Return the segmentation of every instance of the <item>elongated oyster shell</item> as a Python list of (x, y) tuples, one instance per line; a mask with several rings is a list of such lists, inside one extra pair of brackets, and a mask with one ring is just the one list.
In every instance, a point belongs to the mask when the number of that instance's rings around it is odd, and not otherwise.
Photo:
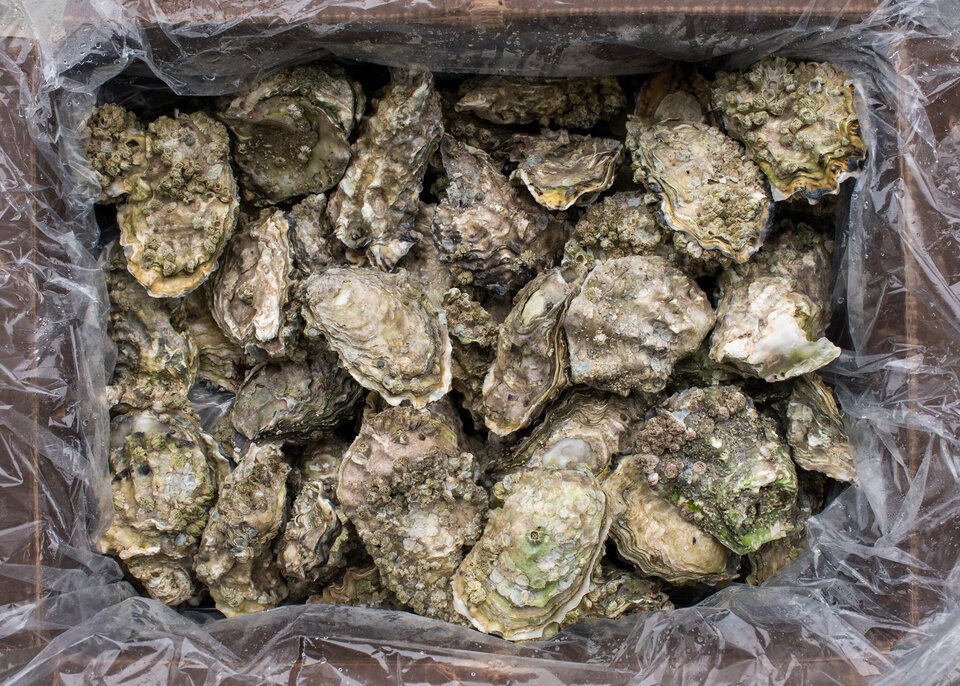
[(719, 386), (704, 389), (692, 388), (672, 396), (657, 407), (655, 416), (645, 422), (635, 437), (634, 450), (653, 488), (676, 505), (685, 518), (704, 529), (733, 551), (741, 555), (754, 551), (768, 541), (780, 538), (796, 530), (802, 524), (796, 504), (798, 487), (797, 476), (787, 448), (778, 434), (775, 422), (756, 411), (751, 400), (734, 386)]
[(615, 471), (602, 482), (604, 490), (620, 512), (614, 519), (611, 530), (611, 536), (621, 557), (635, 564), (641, 573), (661, 578), (672, 583), (704, 582), (713, 583), (737, 578), (740, 558), (697, 525), (686, 520), (672, 503), (650, 487), (643, 465), (636, 455), (627, 455), (620, 460)]
[(94, 171), (101, 188), (100, 202), (108, 203), (117, 202), (132, 191), (136, 175), (142, 173), (148, 156), (145, 125), (132, 113), (117, 104), (107, 103), (93, 110), (86, 126), (89, 137), (86, 150), (86, 157)]
[(326, 191), (340, 180), (351, 158), (348, 138), (364, 109), (365, 99), (359, 86), (348, 78), (341, 67), (333, 65), (306, 65), (285, 69), (267, 78), (248, 91), (234, 98), (220, 116), (235, 135), (235, 160), (241, 170), (246, 199), (259, 204), (273, 204), (298, 196)]
[(588, 617), (598, 617), (612, 619), (634, 612), (669, 610), (674, 608), (673, 604), (661, 590), (660, 583), (655, 580), (645, 578), (602, 562), (596, 568), (590, 583), (590, 590), (576, 609), (567, 614), (560, 628), (568, 626)]
[(291, 209), (287, 216), (289, 227), (289, 240), (295, 265), (302, 274), (308, 275), (332, 266), (346, 266), (347, 262), (344, 245), (336, 238), (331, 224), (326, 214), (327, 200), (323, 194), (313, 194), (306, 197)]
[(539, 136), (517, 135), (509, 142), (510, 160), (519, 164), (510, 178), (521, 181), (540, 205), (552, 210), (564, 210), (574, 205), (588, 205), (603, 191), (612, 185), (617, 170), (623, 158), (623, 145), (617, 140), (570, 134), (565, 130), (555, 131), (546, 131)]
[(289, 442), (301, 442), (315, 438), (334, 429), (343, 421), (351, 416), (362, 395), (362, 389), (345, 370), (340, 367), (336, 355), (326, 351), (318, 351), (301, 363), (289, 361), (265, 364), (251, 372), (238, 392), (232, 415), (233, 426), (248, 439), (277, 439)]
[(555, 268), (539, 275), (518, 293), (513, 309), (501, 327), (495, 358), (483, 382), (483, 408), (486, 426), (496, 434), (507, 435), (528, 425), (569, 382), (566, 355), (566, 346), (561, 327), (561, 321), (575, 286), (567, 282), (560, 268)]
[(796, 62), (780, 57), (759, 61), (742, 73), (718, 73), (712, 87), (712, 101), (730, 135), (743, 142), (770, 182), (775, 200), (782, 200), (801, 193), (813, 203), (826, 194), (838, 194), (840, 184), (847, 178), (857, 176), (866, 151), (854, 105), (855, 89), (850, 76), (831, 64), (818, 62)]
[(337, 496), (379, 569), (387, 586), (399, 600), (419, 613), (451, 621), (458, 620), (452, 605), (450, 578), (462, 558), (464, 548), (473, 545), (479, 537), (487, 502), (486, 493), (477, 483), (473, 454), (461, 451), (457, 429), (435, 413), (404, 406), (389, 408), (365, 420), (358, 436), (346, 453), (341, 467)]
[(368, 566), (349, 568), (340, 579), (324, 588), (321, 594), (312, 596), (308, 599), (306, 603), (327, 603), (372, 608), (397, 607), (402, 604), (386, 586), (377, 566), (372, 564)]
[(354, 157), (329, 203), (328, 212), (338, 238), (351, 249), (365, 249), (370, 262), (383, 270), (391, 270), (418, 240), (413, 228), (428, 160), (436, 148), (442, 133), (441, 112), (431, 73), (423, 69), (391, 69), (391, 81), (385, 93), (374, 105), (374, 111), (363, 123), (354, 151)]
[(306, 280), (303, 315), (307, 323), (307, 333), (322, 333), (345, 367), (361, 386), (376, 391), (389, 403), (395, 405), (407, 399), (416, 407), (422, 407), (446, 394), (451, 386), (451, 348), (444, 311), (432, 304), (423, 291), (413, 285), (404, 273), (388, 274), (372, 269), (349, 269), (331, 268)]
[(697, 349), (714, 324), (714, 314), (709, 302), (696, 283), (662, 258), (655, 256), (632, 256), (599, 262), (589, 274), (564, 315), (563, 324), (568, 344), (572, 382), (626, 395), (633, 391), (658, 392), (664, 388), (676, 361)]
[(142, 584), (150, 596), (170, 606), (176, 606), (195, 598), (198, 592), (192, 572), (194, 557), (210, 511), (217, 499), (217, 485), (228, 469), (212, 440), (203, 433), (195, 416), (181, 413), (159, 414), (149, 411), (122, 414), (111, 422), (110, 457), (114, 510), (113, 521), (99, 543), (100, 551), (118, 556), (124, 563), (131, 575)]
[(615, 78), (534, 79), (519, 77), (480, 77), (466, 80), (462, 85), (456, 111), (470, 112), (488, 121), (498, 124), (524, 124), (538, 122), (544, 126), (551, 124), (568, 128), (589, 128), (614, 116), (626, 106), (625, 96)]
[(772, 220), (772, 202), (760, 170), (745, 154), (743, 148), (716, 128), (694, 122), (657, 123), (632, 118), (627, 124), (628, 134), (626, 144), (633, 156), (634, 179), (657, 193), (661, 199), (660, 216), (665, 225), (696, 240), (702, 248), (721, 252), (739, 262), (744, 262), (759, 249)]
[(278, 443), (259, 444), (251, 443), (238, 465), (223, 482), (217, 503), (211, 513), (201, 540), (195, 568), (197, 577), (206, 584), (219, 610), (228, 617), (260, 611), (274, 607), (287, 596), (287, 590), (272, 554), (273, 545), (283, 529), (287, 490), (286, 480), (290, 470)]
[(804, 469), (819, 472), (839, 481), (856, 482), (857, 474), (840, 411), (832, 391), (817, 374), (809, 374), (796, 379), (786, 409), (786, 439), (791, 448), (794, 461)]
[(450, 263), (452, 272), (460, 285), (482, 287), (502, 296), (516, 291), (538, 272), (552, 264), (567, 238), (568, 226), (562, 218), (547, 213), (528, 197), (510, 184), (486, 153), (444, 135), (440, 148), (449, 183), (445, 196), (438, 206), (434, 217), (433, 230), (442, 258)]
[(444, 293), (442, 305), (447, 317), (452, 349), (452, 388), (462, 396), (462, 404), (471, 414), (476, 425), (483, 425), (483, 382), (494, 360), (499, 332), (499, 325), (488, 311), (465, 292), (455, 287)]
[(198, 350), (198, 361), (197, 380), (202, 380), (214, 387), (235, 393), (243, 381), (245, 371), (250, 365), (250, 360), (243, 350), (226, 336), (212, 315), (211, 295), (206, 285), (193, 291), (181, 300), (180, 306), (174, 313), (173, 322), (195, 342)]
[(494, 488), (494, 495), (503, 505), (491, 511), (481, 538), (459, 566), (453, 579), (453, 606), (479, 630), (513, 640), (540, 639), (553, 634), (569, 613), (577, 608), (590, 589), (594, 569), (602, 555), (612, 516), (606, 497), (596, 480), (588, 471), (579, 469), (521, 472), (508, 476)]
[(418, 241), (400, 261), (397, 266), (406, 270), (410, 280), (422, 288), (433, 303), (438, 306), (442, 306), (445, 293), (456, 284), (448, 265), (441, 258), (432, 233), (432, 225), (436, 207), (421, 202), (413, 230), (419, 235)]

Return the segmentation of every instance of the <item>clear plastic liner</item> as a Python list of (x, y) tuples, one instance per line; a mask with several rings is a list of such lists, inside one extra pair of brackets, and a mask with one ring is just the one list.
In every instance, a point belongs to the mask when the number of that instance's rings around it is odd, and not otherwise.
[[(960, 637), (960, 464), (960, 27), (956, 2), (882, 2), (870, 11), (816, 1), (790, 17), (700, 8), (685, 15), (599, 5), (575, 12), (567, 2), (451, 5), (445, 14), (428, 2), (235, 2), (227, 10), (212, 2), (70, 2), (59, 21), (57, 1), (15, 2), (0, 10), (0, 24), (34, 39), (3, 39), (0, 61), (0, 424), (0, 619), (0, 676), (13, 684), (452, 683), (605, 684), (955, 683), (960, 676), (955, 656)], [(579, 623), (546, 643), (514, 644), (410, 614), (321, 605), (283, 607), (253, 616), (214, 620), (200, 611), (180, 614), (135, 593), (114, 561), (92, 551), (111, 507), (107, 473), (108, 415), (103, 393), (111, 360), (104, 281), (96, 263), (95, 185), (82, 159), (79, 123), (95, 103), (97, 90), (136, 60), (180, 95), (227, 94), (281, 65), (329, 55), (384, 64), (419, 62), (439, 71), (543, 75), (630, 74), (656, 71), (672, 58), (738, 68), (770, 54), (834, 62), (857, 78), (864, 104), (861, 120), (872, 152), (851, 194), (848, 220), (838, 243), (833, 337), (844, 344), (845, 354), (827, 370), (840, 395), (861, 479), (810, 522), (811, 551), (759, 588), (734, 584), (692, 608)]]

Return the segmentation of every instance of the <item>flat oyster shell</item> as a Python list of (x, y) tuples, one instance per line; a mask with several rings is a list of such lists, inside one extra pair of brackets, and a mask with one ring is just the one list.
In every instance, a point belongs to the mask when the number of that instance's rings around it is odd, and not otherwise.
[(518, 164), (511, 177), (523, 183), (536, 201), (549, 210), (565, 210), (574, 205), (588, 205), (603, 191), (612, 185), (617, 171), (623, 159), (623, 145), (618, 140), (571, 134), (567, 130), (547, 131), (538, 136), (517, 135), (509, 143), (510, 159)]
[(257, 218), (243, 224), (229, 246), (221, 269), (214, 278), (212, 288), (213, 315), (226, 335), (251, 355), (263, 350), (269, 357), (284, 357), (287, 353), (283, 332), (284, 309), (290, 296), (293, 261), (288, 235), (289, 226), (283, 212), (279, 210), (263, 210)]
[(633, 563), (642, 574), (658, 577), (672, 583), (704, 582), (714, 583), (737, 578), (740, 558), (712, 536), (695, 524), (686, 520), (672, 503), (654, 490), (648, 483), (648, 476), (639, 458), (634, 455), (627, 455), (621, 459), (613, 473), (603, 481), (602, 485), (612, 502), (617, 503), (619, 512), (612, 523), (611, 536), (621, 557)]
[(607, 260), (596, 264), (571, 302), (563, 319), (569, 351), (572, 382), (626, 395), (633, 391), (656, 393), (663, 389), (677, 360), (696, 350), (714, 324), (714, 313), (707, 298), (696, 283), (663, 258), (655, 256), (634, 256)]
[(716, 250), (738, 262), (744, 262), (759, 249), (772, 221), (772, 202), (763, 176), (759, 169), (746, 155), (741, 145), (726, 136), (717, 128), (694, 122), (659, 123), (631, 118), (627, 125), (628, 134), (626, 144), (633, 155), (634, 181), (645, 184), (661, 198), (660, 217), (665, 225), (694, 239), (706, 250)]
[(495, 124), (525, 124), (537, 122), (544, 126), (552, 124), (567, 128), (591, 128), (599, 122), (608, 120), (626, 107), (626, 99), (616, 79), (611, 77), (593, 78), (575, 78), (535, 79), (520, 77), (479, 77), (466, 80), (460, 88), (460, 99), (454, 108), (460, 112), (469, 112)]
[(575, 291), (575, 284), (568, 283), (560, 268), (554, 268), (537, 276), (518, 293), (513, 309), (501, 327), (494, 360), (483, 382), (483, 408), (486, 426), (497, 435), (507, 435), (527, 426), (568, 383), (566, 345), (561, 328), (561, 321), (570, 298)]
[(568, 626), (588, 617), (596, 617), (614, 619), (633, 612), (649, 612), (674, 609), (672, 602), (661, 590), (661, 584), (655, 580), (645, 578), (602, 562), (596, 568), (590, 584), (590, 590), (577, 608), (567, 614), (560, 628)]
[(805, 470), (817, 471), (839, 481), (848, 482), (857, 482), (857, 473), (843, 421), (834, 394), (817, 374), (809, 374), (796, 379), (786, 407), (786, 439), (791, 448), (793, 461)]
[(416, 407), (422, 407), (442, 397), (449, 391), (451, 383), (451, 348), (444, 311), (432, 304), (424, 292), (411, 283), (405, 273), (389, 274), (372, 269), (353, 269), (331, 268), (306, 280), (303, 314), (307, 324), (307, 333), (322, 333), (332, 349), (338, 354), (343, 365), (361, 386), (377, 392), (393, 406), (407, 399)]
[(332, 266), (344, 266), (348, 264), (345, 247), (335, 236), (332, 225), (326, 215), (327, 199), (323, 194), (313, 194), (306, 197), (291, 209), (287, 216), (289, 228), (289, 241), (292, 251), (294, 264), (301, 274), (308, 275)]
[(219, 117), (231, 128), (235, 138), (235, 160), (241, 170), (246, 199), (259, 204), (273, 204), (306, 194), (323, 192), (333, 187), (342, 177), (351, 157), (348, 138), (364, 109), (365, 100), (360, 86), (349, 79), (341, 67), (333, 65), (304, 65), (285, 69), (267, 78), (251, 89), (235, 97)]
[(457, 569), (452, 581), (454, 607), (480, 631), (497, 634), (509, 640), (541, 639), (552, 635), (570, 612), (576, 609), (590, 590), (593, 572), (602, 555), (612, 516), (606, 497), (595, 478), (586, 470), (540, 470), (509, 475), (494, 488), (494, 495), (503, 505), (491, 511), (483, 535)]
[(401, 604), (390, 590), (385, 585), (379, 570), (376, 565), (371, 564), (367, 566), (350, 568), (344, 573), (340, 579), (324, 588), (321, 594), (312, 596), (307, 600), (307, 604), (316, 603), (326, 603), (371, 608), (382, 608), (397, 607)]
[(176, 325), (196, 343), (199, 358), (196, 380), (205, 382), (212, 387), (236, 393), (244, 378), (246, 369), (250, 366), (250, 360), (243, 350), (225, 335), (213, 316), (210, 303), (211, 295), (206, 284), (181, 299), (179, 308), (175, 311), (173, 320)]
[(195, 416), (181, 413), (159, 414), (149, 411), (138, 411), (116, 417), (111, 423), (110, 454), (114, 511), (113, 521), (99, 543), (101, 552), (117, 555), (150, 596), (170, 606), (176, 606), (196, 598), (199, 592), (192, 573), (194, 557), (210, 511), (216, 501), (218, 481), (224, 477), (227, 467), (212, 440), (203, 433)]
[(436, 413), (404, 406), (389, 408), (365, 420), (357, 437), (347, 452), (341, 467), (337, 496), (383, 576), (385, 583), (398, 599), (418, 613), (450, 621), (458, 618), (452, 607), (450, 580), (463, 555), (463, 549), (474, 544), (479, 538), (488, 496), (476, 482), (477, 472), (472, 454), (461, 451), (457, 429)]
[(301, 442), (317, 438), (331, 431), (352, 415), (362, 395), (362, 389), (345, 370), (339, 366), (337, 356), (331, 352), (319, 350), (302, 362), (285, 361), (265, 364), (253, 370), (238, 391), (232, 414), (233, 426), (248, 439), (276, 439), (291, 443)]
[(774, 420), (758, 413), (750, 399), (734, 386), (719, 386), (704, 389), (692, 388), (673, 395), (656, 408), (656, 415), (645, 422), (635, 436), (634, 451), (654, 490), (675, 504), (685, 518), (704, 529), (733, 551), (741, 555), (752, 552), (768, 541), (782, 538), (802, 525), (797, 507), (798, 480), (788, 448), (779, 435)]
[(413, 228), (428, 160), (436, 148), (442, 133), (441, 110), (431, 74), (422, 68), (409, 69), (391, 69), (391, 81), (382, 97), (374, 103), (374, 110), (361, 126), (359, 137), (354, 147), (354, 157), (329, 202), (328, 212), (338, 238), (351, 249), (364, 249), (370, 262), (385, 271), (390, 271), (418, 240)]
[(783, 200), (799, 194), (814, 202), (826, 195), (838, 193), (840, 184), (847, 178), (857, 176), (866, 151), (855, 109), (855, 88), (850, 76), (827, 62), (795, 62), (779, 56), (759, 61), (741, 73), (719, 72), (712, 86), (712, 101), (730, 135), (743, 142), (754, 159), (769, 179), (775, 201)]
[(479, 286), (502, 296), (515, 292), (537, 273), (553, 264), (567, 238), (569, 228), (563, 218), (549, 214), (511, 184), (486, 153), (444, 135), (440, 148), (449, 183), (446, 192), (435, 213), (433, 230), (442, 258), (450, 263), (452, 273), (461, 286)]
[(287, 589), (274, 559), (272, 548), (283, 528), (287, 493), (287, 476), (290, 470), (278, 443), (259, 444), (251, 443), (237, 466), (223, 482), (217, 503), (203, 532), (195, 568), (197, 577), (206, 584), (219, 610), (228, 617), (262, 611), (275, 606), (287, 596)]

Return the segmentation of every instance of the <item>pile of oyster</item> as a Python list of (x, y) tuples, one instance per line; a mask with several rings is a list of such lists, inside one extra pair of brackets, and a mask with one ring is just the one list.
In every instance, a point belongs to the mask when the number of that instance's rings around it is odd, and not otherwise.
[(101, 202), (115, 205), (120, 244), (103, 249), (116, 363), (108, 393), (112, 418), (109, 462), (115, 513), (101, 543), (145, 593), (173, 607), (211, 602), (228, 617), (299, 600), (403, 608), (515, 640), (544, 638), (582, 618), (661, 609), (737, 579), (759, 584), (805, 550), (805, 520), (822, 508), (829, 480), (856, 481), (837, 400), (817, 372), (841, 352), (825, 335), (831, 314), (832, 240), (840, 183), (857, 172), (866, 154), (854, 111), (854, 83), (832, 65), (775, 59), (709, 79), (687, 66), (628, 83), (634, 107), (617, 79), (446, 78), (420, 69), (392, 69), (379, 88), (332, 63), (279, 71), (243, 94), (147, 120), (113, 103), (100, 106), (89, 117), (87, 157), (100, 184)]

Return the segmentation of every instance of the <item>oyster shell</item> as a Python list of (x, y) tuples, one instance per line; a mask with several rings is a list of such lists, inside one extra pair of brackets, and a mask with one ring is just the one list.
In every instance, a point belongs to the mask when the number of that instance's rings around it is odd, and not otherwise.
[(110, 452), (114, 514), (113, 521), (99, 543), (100, 551), (120, 557), (131, 575), (141, 583), (150, 596), (170, 606), (176, 606), (196, 598), (198, 590), (191, 571), (200, 538), (217, 497), (217, 485), (229, 469), (212, 440), (203, 433), (195, 416), (181, 413), (160, 414), (149, 411), (136, 411), (115, 418), (111, 423)]
[(558, 469), (519, 473), (508, 476), (494, 488), (494, 495), (503, 505), (491, 511), (482, 536), (457, 569), (452, 581), (454, 608), (479, 630), (513, 640), (540, 639), (553, 634), (571, 611), (576, 609), (590, 590), (592, 576), (602, 554), (612, 515), (606, 497), (593, 475), (582, 469)]
[(571, 134), (565, 130), (543, 132), (540, 136), (517, 135), (509, 143), (510, 159), (518, 164), (511, 177), (523, 183), (537, 202), (549, 210), (565, 210), (574, 205), (588, 205), (603, 191), (610, 187), (623, 158), (623, 145), (617, 140)]
[(442, 261), (432, 233), (432, 225), (436, 207), (421, 202), (413, 230), (419, 235), (418, 241), (400, 261), (397, 266), (406, 270), (411, 281), (419, 286), (436, 306), (442, 307), (444, 294), (456, 284), (446, 263)]
[(329, 202), (328, 212), (338, 238), (351, 249), (364, 249), (370, 262), (385, 271), (390, 271), (419, 239), (413, 228), (427, 164), (439, 141), (442, 131), (440, 105), (431, 74), (423, 68), (391, 69), (391, 81), (385, 93), (374, 105), (374, 110), (362, 125), (354, 150), (354, 157)]
[(385, 583), (400, 601), (419, 613), (455, 622), (458, 618), (452, 607), (450, 579), (462, 557), (464, 548), (473, 545), (479, 537), (488, 497), (477, 483), (473, 454), (461, 451), (457, 427), (453, 427), (442, 417), (426, 409), (420, 410), (404, 406), (389, 408), (365, 420), (357, 437), (346, 453), (341, 467), (337, 496), (383, 576)]
[(626, 107), (626, 99), (616, 79), (611, 77), (560, 79), (533, 79), (521, 77), (479, 77), (465, 80), (460, 89), (460, 98), (455, 107), (458, 112), (470, 112), (481, 118), (496, 124), (525, 124), (537, 122), (544, 126), (551, 124), (567, 128), (591, 128), (599, 122), (608, 120)]
[(241, 170), (246, 199), (259, 204), (275, 204), (294, 197), (326, 191), (340, 180), (351, 158), (348, 138), (364, 109), (365, 100), (360, 86), (349, 79), (341, 67), (333, 65), (305, 65), (282, 70), (234, 98), (220, 116), (235, 135), (235, 160)]
[(758, 413), (748, 397), (732, 385), (705, 388), (692, 388), (672, 396), (656, 408), (656, 415), (645, 422), (635, 436), (634, 450), (652, 488), (676, 505), (685, 518), (704, 529), (733, 551), (741, 555), (752, 552), (768, 541), (778, 539), (798, 529), (802, 524), (797, 507), (798, 478), (787, 448), (778, 434), (775, 421)]
[(694, 122), (659, 123), (631, 118), (627, 125), (628, 134), (626, 144), (632, 153), (635, 182), (644, 183), (661, 198), (660, 217), (666, 226), (695, 240), (703, 249), (719, 251), (738, 262), (744, 262), (759, 249), (772, 221), (772, 202), (760, 169), (746, 156), (742, 146), (726, 136), (717, 128)]
[(133, 113), (116, 104), (108, 103), (94, 109), (86, 125), (86, 131), (89, 135), (86, 151), (86, 157), (94, 171), (101, 188), (100, 203), (118, 202), (133, 190), (137, 175), (142, 173), (146, 163), (148, 152), (145, 126)]
[(633, 391), (656, 393), (663, 389), (676, 361), (697, 349), (714, 324), (714, 313), (707, 298), (695, 282), (659, 256), (633, 256), (607, 260), (596, 264), (571, 302), (563, 319), (569, 353), (572, 382), (626, 395)]
[(324, 588), (321, 594), (312, 596), (308, 599), (306, 603), (327, 603), (372, 608), (397, 607), (402, 604), (386, 586), (376, 565), (371, 564), (367, 566), (351, 568), (346, 571), (340, 579)]
[(596, 569), (590, 583), (590, 590), (576, 609), (567, 614), (560, 628), (571, 625), (587, 617), (598, 617), (612, 619), (634, 612), (648, 612), (675, 609), (672, 603), (662, 591), (660, 585), (656, 580), (647, 579), (603, 562)]
[(233, 426), (248, 439), (275, 439), (287, 442), (301, 442), (317, 438), (323, 434), (331, 431), (352, 415), (362, 395), (362, 389), (338, 363), (336, 354), (320, 350), (309, 356), (304, 363), (285, 361), (262, 365), (250, 373), (238, 392), (232, 415)]
[(748, 556), (751, 567), (751, 572), (745, 579), (746, 583), (753, 585), (760, 585), (773, 576), (808, 550), (806, 531), (800, 530), (784, 537), (767, 543)]
[(553, 264), (569, 233), (565, 219), (547, 213), (527, 196), (511, 185), (486, 153), (444, 135), (440, 148), (449, 183), (445, 196), (438, 206), (434, 217), (433, 230), (442, 258), (450, 263), (451, 270), (460, 285), (482, 287), (502, 296), (516, 291), (537, 273)]
[(602, 485), (612, 503), (616, 503), (619, 513), (613, 520), (611, 536), (621, 557), (633, 563), (642, 574), (659, 577), (671, 583), (706, 582), (711, 584), (737, 578), (740, 558), (696, 524), (686, 520), (672, 503), (654, 490), (648, 483), (648, 476), (639, 457), (635, 455), (627, 455), (621, 459), (613, 473), (603, 481)]
[(198, 359), (197, 380), (206, 382), (212, 387), (236, 393), (243, 380), (246, 370), (250, 365), (249, 359), (240, 347), (227, 338), (213, 316), (210, 303), (211, 295), (205, 286), (193, 291), (180, 301), (180, 307), (174, 312), (173, 323), (196, 343), (198, 351)]
[(456, 94), (444, 91), (441, 95), (441, 103), (444, 132), (459, 141), (481, 150), (498, 159), (507, 159), (502, 150), (506, 144), (516, 133), (514, 129), (486, 121), (467, 111), (457, 111), (456, 106), (457, 98)]
[(856, 482), (857, 472), (840, 412), (832, 391), (817, 374), (809, 374), (796, 379), (786, 409), (786, 439), (791, 449), (794, 462), (804, 469), (819, 472), (839, 481)]
[(659, 122), (681, 121), (694, 122), (716, 125), (711, 116), (709, 84), (703, 76), (690, 64), (674, 63), (669, 68), (650, 77), (643, 83), (636, 96), (634, 114), (637, 118), (649, 118)]
[(484, 380), (482, 391), (486, 427), (498, 435), (507, 435), (527, 426), (568, 383), (566, 347), (561, 328), (561, 321), (568, 302), (575, 290), (575, 284), (568, 284), (560, 268), (554, 268), (537, 276), (518, 293), (514, 307), (501, 327), (494, 360)]
[(452, 388), (460, 394), (462, 406), (469, 411), (476, 425), (483, 426), (483, 399), (482, 394), (483, 382), (494, 359), (500, 326), (490, 313), (465, 292), (455, 287), (444, 293), (442, 305), (447, 317), (452, 349)]
[(306, 280), (303, 314), (307, 324), (307, 334), (322, 333), (343, 364), (361, 386), (377, 392), (389, 403), (395, 405), (407, 399), (418, 408), (442, 397), (449, 391), (451, 382), (451, 348), (444, 311), (432, 304), (422, 290), (412, 284), (405, 273), (389, 274), (372, 269), (351, 269), (331, 268)]
[(283, 530), (287, 490), (287, 476), (290, 470), (278, 443), (259, 444), (251, 443), (237, 466), (223, 482), (217, 503), (211, 513), (201, 540), (195, 568), (197, 577), (206, 584), (219, 610), (228, 617), (260, 611), (274, 607), (287, 596), (287, 590), (272, 553), (273, 544)]
[(719, 72), (712, 86), (712, 102), (729, 134), (744, 143), (752, 157), (769, 179), (774, 199), (780, 201), (800, 193), (814, 203), (825, 195), (838, 193), (840, 184), (847, 178), (857, 176), (866, 151), (854, 105), (855, 89), (851, 77), (831, 64), (819, 62), (796, 62), (780, 57), (758, 61), (742, 73)]
[(289, 227), (289, 240), (295, 265), (301, 274), (308, 275), (332, 266), (345, 266), (347, 262), (344, 245), (336, 238), (331, 224), (326, 214), (327, 200), (323, 194), (313, 194), (306, 197), (291, 209), (287, 216)]

